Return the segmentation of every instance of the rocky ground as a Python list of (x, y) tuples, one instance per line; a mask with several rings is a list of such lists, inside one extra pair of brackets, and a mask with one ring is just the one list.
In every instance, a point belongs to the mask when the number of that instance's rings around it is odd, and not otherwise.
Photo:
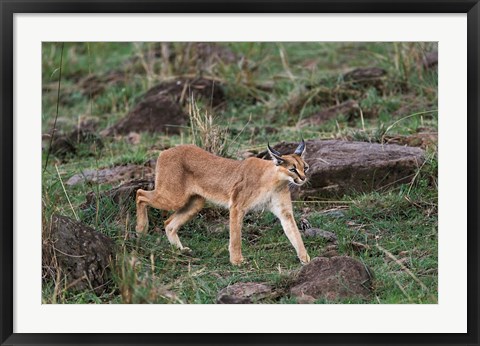
[[(48, 303), (433, 303), (437, 302), (437, 76), (434, 44), (285, 44), (65, 44), (62, 87), (57, 100), (60, 44), (43, 45), (43, 207), (43, 302)], [(150, 209), (150, 232), (145, 238), (134, 237), (136, 189), (152, 190), (158, 152), (181, 143), (194, 143), (217, 154), (239, 160), (253, 156), (268, 160), (267, 141), (280, 153), (291, 153), (301, 137), (306, 139), (309, 185), (291, 190), (296, 218), (313, 262), (301, 268), (276, 219), (270, 214), (251, 213), (245, 220), (242, 240), (247, 263), (239, 269), (228, 264), (228, 212), (209, 205), (179, 233), (194, 253), (184, 255), (171, 248), (165, 238), (161, 221), (169, 214)]]

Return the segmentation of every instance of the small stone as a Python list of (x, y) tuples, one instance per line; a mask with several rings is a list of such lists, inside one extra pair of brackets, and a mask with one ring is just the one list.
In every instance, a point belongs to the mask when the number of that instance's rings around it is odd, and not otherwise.
[(130, 132), (126, 138), (128, 143), (135, 145), (139, 144), (141, 140), (141, 135), (139, 133), (135, 132)]
[(344, 74), (343, 77), (344, 81), (353, 81), (365, 83), (367, 82), (371, 82), (377, 79), (384, 77), (387, 73), (387, 71), (381, 68), (375, 67), (366, 67), (362, 68), (357, 68), (351, 71)]
[(331, 210), (323, 213), (324, 215), (335, 218), (341, 218), (345, 217), (345, 215), (343, 211), (339, 210)]
[(338, 237), (332, 232), (326, 231), (316, 228), (309, 228), (304, 231), (304, 235), (307, 237), (317, 237), (325, 239), (327, 242), (331, 242), (335, 243), (338, 241)]
[(309, 295), (302, 295), (298, 297), (297, 298), (297, 303), (302, 304), (311, 304), (315, 302), (316, 300), (315, 298)]
[(360, 252), (365, 251), (370, 249), (370, 246), (359, 242), (352, 241), (350, 244), (350, 248), (351, 247), (353, 251)]
[(273, 296), (272, 289), (271, 287), (265, 284), (252, 282), (240, 282), (227, 287), (218, 292), (217, 299), (217, 304), (249, 304), (254, 303), (263, 299)]
[(329, 257), (327, 258), (339, 256), (337, 243), (330, 245), (329, 245), (325, 247), (323, 254), (322, 252), (321, 257)]

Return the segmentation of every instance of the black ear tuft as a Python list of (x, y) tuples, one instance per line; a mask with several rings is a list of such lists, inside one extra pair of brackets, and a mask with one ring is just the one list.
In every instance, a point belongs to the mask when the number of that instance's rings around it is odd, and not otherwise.
[(269, 151), (270, 152), (280, 157), (281, 155), (282, 157), (282, 154), (274, 149), (270, 147), (269, 143), (267, 141), (267, 147)]
[(302, 156), (303, 156), (303, 155), (305, 151), (306, 146), (305, 142), (302, 137), (301, 143), (299, 145), (296, 149), (294, 153), (295, 154)]
[(267, 143), (267, 148), (269, 153), (276, 165), (279, 165), (285, 161), (281, 158), (282, 155), (277, 151), (270, 147), (269, 143)]

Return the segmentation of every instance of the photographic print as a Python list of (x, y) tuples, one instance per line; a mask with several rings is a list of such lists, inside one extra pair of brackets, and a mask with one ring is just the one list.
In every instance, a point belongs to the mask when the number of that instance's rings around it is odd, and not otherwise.
[(438, 46), (436, 42), (42, 42), (42, 304), (437, 304), (438, 300), (438, 135)]

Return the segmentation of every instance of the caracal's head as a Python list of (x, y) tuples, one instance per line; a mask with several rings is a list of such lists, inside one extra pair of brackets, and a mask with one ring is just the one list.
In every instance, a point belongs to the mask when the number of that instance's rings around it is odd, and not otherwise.
[(306, 173), (309, 169), (309, 165), (304, 161), (304, 158), (306, 146), (303, 138), (301, 142), (292, 155), (290, 154), (283, 155), (269, 146), (267, 144), (268, 151), (278, 169), (279, 179), (288, 181), (296, 185), (300, 186), (304, 184), (307, 180)]

